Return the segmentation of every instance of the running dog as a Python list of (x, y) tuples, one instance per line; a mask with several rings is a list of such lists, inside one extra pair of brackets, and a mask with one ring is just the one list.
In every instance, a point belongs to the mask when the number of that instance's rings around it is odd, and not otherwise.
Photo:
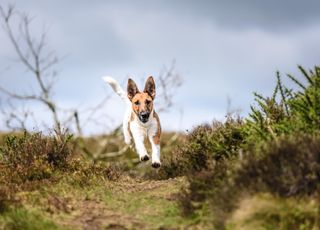
[(143, 141), (147, 136), (152, 146), (152, 167), (157, 168), (161, 166), (160, 157), (160, 143), (161, 129), (159, 117), (155, 111), (153, 102), (156, 94), (154, 78), (151, 76), (146, 80), (144, 91), (140, 92), (136, 84), (132, 79), (128, 79), (127, 89), (127, 93), (123, 90), (117, 81), (111, 77), (107, 76), (102, 78), (106, 82), (110, 85), (115, 92), (122, 98), (126, 105), (126, 109), (123, 120), (123, 131), (125, 143), (130, 145), (132, 138), (134, 141), (136, 150), (141, 161), (146, 161), (150, 159)]

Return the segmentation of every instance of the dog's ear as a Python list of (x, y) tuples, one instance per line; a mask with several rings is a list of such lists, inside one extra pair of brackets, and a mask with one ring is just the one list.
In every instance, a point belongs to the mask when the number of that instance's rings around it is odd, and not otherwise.
[(139, 93), (138, 87), (137, 86), (135, 82), (130, 78), (128, 79), (127, 90), (127, 95), (130, 101), (131, 101), (136, 94)]
[(154, 80), (152, 76), (148, 77), (148, 78), (145, 85), (144, 92), (149, 94), (152, 98), (153, 99), (155, 98), (156, 92), (155, 88), (155, 84)]

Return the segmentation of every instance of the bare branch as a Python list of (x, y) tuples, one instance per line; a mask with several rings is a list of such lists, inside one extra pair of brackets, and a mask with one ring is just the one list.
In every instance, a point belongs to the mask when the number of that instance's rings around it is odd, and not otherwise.
[(89, 112), (87, 120), (84, 121), (83, 125), (86, 125), (96, 113), (104, 107), (111, 97), (110, 93), (109, 95), (108, 95), (99, 102), (96, 106), (88, 108), (80, 112), (82, 113)]
[(4, 121), (6, 126), (9, 130), (15, 130), (13, 131), (21, 130), (25, 130), (26, 128), (26, 123), (28, 119), (28, 118), (32, 116), (32, 112), (24, 108), (20, 109), (15, 106), (9, 100), (7, 103), (7, 108), (5, 108), (1, 106), (1, 113), (4, 115), (5, 119)]
[(0, 86), (0, 91), (7, 95), (8, 96), (12, 98), (23, 100), (39, 100), (40, 98), (35, 95), (21, 95), (11, 92), (8, 90)]
[(9, 21), (10, 17), (14, 14), (14, 10), (15, 6), (12, 4), (11, 3), (8, 7), (7, 11), (6, 13), (0, 4), (0, 11), (1, 17), (3, 17), (6, 22)]
[(175, 61), (173, 60), (170, 67), (168, 68), (165, 66), (162, 70), (158, 76), (156, 80), (157, 82), (157, 93), (159, 96), (157, 102), (157, 111), (159, 112), (163, 112), (167, 111), (172, 107), (174, 103), (173, 100), (173, 96), (175, 92), (182, 84), (182, 79), (180, 75), (176, 72), (175, 67)]
[(35, 72), (35, 70), (31, 63), (28, 60), (28, 59), (23, 53), (13, 32), (10, 24), (10, 20), (13, 15), (13, 10), (15, 9), (11, 8), (14, 6), (9, 7), (9, 8), (7, 13), (6, 14), (2, 8), (1, 9), (1, 15), (4, 19), (5, 25), (5, 30), (18, 56), (21, 61), (30, 71)]
[[(3, 20), (5, 25), (4, 29), (8, 36), (20, 61), (33, 75), (37, 83), (40, 88), (40, 92), (36, 94), (26, 95), (20, 95), (12, 92), (0, 86), (0, 91), (12, 98), (20, 100), (37, 100), (47, 107), (52, 114), (56, 130), (60, 130), (60, 125), (61, 123), (58, 117), (57, 107), (55, 102), (50, 98), (50, 94), (53, 88), (54, 81), (45, 82), (44, 80), (45, 72), (54, 66), (59, 61), (52, 51), (45, 54), (43, 49), (45, 46), (46, 34), (44, 31), (41, 35), (39, 41), (38, 41), (31, 36), (31, 23), (33, 19), (26, 14), (16, 13), (19, 17), (21, 23), (19, 28), (20, 33), (19, 36), (14, 33), (11, 23), (15, 6), (10, 6), (6, 12), (1, 6), (0, 9), (0, 16)], [(18, 38), (21, 37), (21, 40)]]
[(49, 57), (49, 55), (44, 59), (39, 60), (39, 64), (46, 62), (41, 69), (39, 69), (40, 72), (44, 72), (51, 68), (53, 66), (58, 63), (58, 58), (55, 56), (54, 56), (51, 58), (50, 59), (51, 53)]

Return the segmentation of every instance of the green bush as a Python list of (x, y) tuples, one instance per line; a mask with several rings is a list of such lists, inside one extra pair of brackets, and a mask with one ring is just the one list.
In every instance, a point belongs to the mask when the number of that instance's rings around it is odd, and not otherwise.
[[(204, 170), (196, 173), (188, 178), (189, 186), (183, 190), (179, 198), (179, 202), (181, 206), (183, 214), (188, 216), (192, 215), (196, 211), (202, 209), (204, 204), (209, 203), (211, 208), (214, 208), (213, 213), (214, 211), (214, 221), (218, 222), (221, 217), (228, 211), (232, 209), (234, 202), (235, 194), (229, 194), (229, 192), (234, 193), (231, 182), (229, 179), (232, 172), (234, 166), (230, 160), (221, 160), (214, 165), (213, 169), (209, 170)], [(214, 207), (210, 204), (214, 203)]]
[(320, 187), (320, 137), (318, 136), (297, 133), (293, 135), (280, 137), (276, 140), (269, 141), (259, 148), (254, 149), (246, 155), (245, 159), (236, 174), (235, 183), (247, 189), (250, 188), (255, 191), (262, 192), (270, 192), (281, 196), (314, 195)]
[(188, 135), (186, 141), (182, 144), (170, 155), (163, 157), (163, 164), (159, 171), (159, 176), (162, 178), (168, 178), (183, 175), (195, 174), (194, 173), (212, 169), (215, 162), (222, 161), (222, 160), (232, 158), (238, 155), (238, 151), (245, 142), (245, 133), (242, 128), (244, 122), (239, 118), (234, 118), (230, 116), (224, 123), (216, 121), (209, 125), (203, 125), (198, 127)]
[[(206, 125), (198, 126), (187, 138), (187, 143), (176, 151), (169, 160), (169, 166), (164, 167), (166, 174), (171, 176), (186, 175), (190, 186), (182, 191), (179, 201), (184, 214), (192, 214), (209, 207), (213, 222), (216, 228), (224, 228), (226, 220), (244, 194), (248, 195), (261, 192), (268, 192), (277, 196), (312, 197), (319, 196), (320, 180), (320, 102), (320, 68), (318, 67), (308, 73), (300, 65), (299, 68), (307, 83), (306, 87), (292, 75), (287, 76), (301, 89), (297, 90), (290, 89), (283, 85), (279, 72), (277, 75), (277, 85), (271, 97), (264, 97), (256, 93), (255, 98), (257, 106), (252, 106), (249, 118), (244, 120), (228, 118), (225, 123), (215, 122), (212, 126)], [(303, 222), (303, 217), (298, 218), (297, 223)]]
[[(209, 212), (213, 223), (216, 228), (223, 229), (227, 220), (235, 209), (240, 200), (245, 196), (252, 194), (268, 192), (280, 197), (309, 197), (313, 198), (319, 196), (320, 192), (320, 137), (307, 134), (293, 135), (280, 137), (276, 140), (269, 141), (260, 147), (257, 147), (244, 154), (243, 159), (235, 158), (224, 159), (216, 162), (212, 169), (208, 169), (189, 175), (188, 178), (189, 185), (186, 189), (182, 190), (179, 198), (182, 214), (191, 216), (203, 209), (209, 207)], [(293, 219), (292, 223), (304, 222), (303, 216), (296, 216), (300, 219)]]
[(70, 183), (76, 186), (83, 187), (90, 186), (93, 182), (93, 184), (98, 180), (104, 180), (117, 181), (122, 175), (124, 170), (122, 166), (114, 163), (108, 164), (103, 163), (99, 163), (93, 164), (88, 162), (82, 161), (73, 161), (70, 167), (70, 172), (72, 172), (72, 177), (69, 177), (68, 180)]
[(294, 76), (287, 74), (287, 77), (299, 88), (295, 90), (289, 88), (282, 83), (282, 79), (279, 72), (277, 72), (277, 84), (271, 97), (264, 97), (256, 92), (255, 95), (256, 106), (251, 106), (251, 112), (246, 120), (245, 128), (248, 135), (247, 143), (254, 143), (266, 140), (273, 139), (282, 134), (288, 134), (301, 131), (311, 133), (319, 131), (320, 123), (320, 67), (316, 67), (308, 72), (300, 66), (298, 66), (303, 78), (301, 79), (308, 83), (304, 84)]
[(0, 148), (1, 162), (5, 170), (3, 172), (10, 181), (15, 182), (22, 182), (49, 178), (54, 172), (54, 170), (66, 170), (68, 163), (67, 159), (71, 154), (68, 144), (72, 136), (68, 135), (62, 135), (50, 137), (42, 135), (42, 133), (29, 133), (25, 132), (22, 136), (14, 135), (10, 135), (5, 138), (5, 144)]
[(188, 216), (197, 216), (199, 212), (209, 206), (212, 208), (211, 204), (215, 198), (214, 222), (218, 227), (224, 224), (220, 221), (225, 219), (225, 214), (232, 210), (234, 197), (235, 196), (227, 194), (232, 190), (226, 190), (230, 184), (230, 174), (232, 174), (243, 145), (245, 145), (246, 134), (242, 128), (244, 124), (242, 119), (229, 116), (224, 123), (215, 121), (210, 125), (203, 125), (198, 127), (189, 134), (185, 143), (174, 152), (169, 159), (165, 159), (162, 167), (160, 168), (159, 173), (165, 178), (186, 174), (189, 186), (181, 191), (178, 201), (183, 215)]

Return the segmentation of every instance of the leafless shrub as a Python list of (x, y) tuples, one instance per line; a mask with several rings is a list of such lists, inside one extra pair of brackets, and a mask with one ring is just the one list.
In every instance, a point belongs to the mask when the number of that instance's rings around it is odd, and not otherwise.
[(160, 112), (168, 112), (174, 105), (174, 93), (175, 95), (177, 89), (182, 86), (183, 82), (183, 80), (181, 76), (177, 71), (175, 65), (175, 61), (174, 59), (169, 67), (169, 68), (165, 66), (163, 68), (160, 72), (158, 76), (154, 77), (157, 84), (157, 98), (156, 102), (157, 106), (157, 111)]
[[(30, 72), (31, 72), (34, 79), (39, 87), (40, 91), (36, 93), (21, 94), (16, 92), (13, 92), (1, 86), (0, 87), (0, 91), (8, 96), (11, 100), (26, 101), (35, 101), (39, 102), (47, 108), (51, 113), (54, 123), (55, 130), (61, 131), (61, 123), (58, 116), (57, 106), (52, 97), (52, 88), (55, 82), (56, 72), (53, 67), (58, 63), (58, 58), (54, 51), (49, 50), (46, 43), (47, 31), (42, 32), (39, 38), (35, 38), (31, 33), (30, 26), (32, 22), (32, 18), (25, 14), (16, 11), (14, 6), (10, 5), (6, 10), (0, 6), (0, 14), (3, 24), (4, 30), (13, 46), (19, 60), (22, 65)], [(26, 116), (30, 115), (29, 111), (22, 116), (19, 114), (8, 112), (7, 125), (11, 125), (15, 119), (23, 127), (25, 126), (24, 121)], [(18, 17), (20, 23), (16, 32), (13, 30), (12, 21), (14, 17)]]

